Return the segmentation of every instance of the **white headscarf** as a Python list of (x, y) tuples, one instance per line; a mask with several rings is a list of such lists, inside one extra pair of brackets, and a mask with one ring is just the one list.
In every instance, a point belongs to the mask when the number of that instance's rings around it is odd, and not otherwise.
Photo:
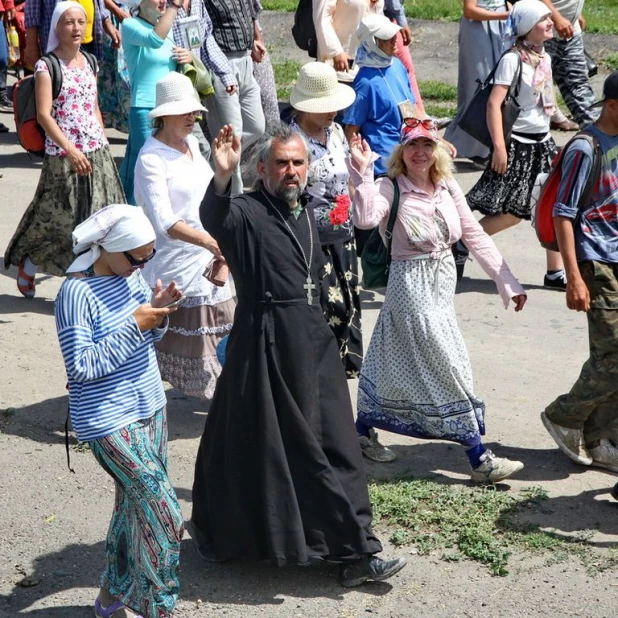
[(75, 8), (81, 9), (86, 16), (86, 12), (83, 6), (77, 2), (70, 0), (64, 0), (59, 2), (55, 5), (51, 20), (49, 35), (47, 44), (46, 53), (53, 51), (60, 43), (60, 41), (56, 29), (60, 18), (67, 10)]
[(519, 0), (514, 6), (507, 20), (504, 36), (505, 42), (504, 50), (510, 48), (514, 43), (517, 38), (526, 36), (534, 27), (534, 26), (551, 13), (547, 6), (540, 0)]
[(101, 209), (75, 228), (72, 235), (73, 239), (73, 252), (79, 257), (68, 267), (67, 272), (81, 272), (87, 269), (97, 261), (101, 254), (100, 246), (109, 252), (119, 252), (130, 251), (154, 241), (156, 236), (153, 228), (148, 218), (140, 207), (123, 204), (114, 204)]

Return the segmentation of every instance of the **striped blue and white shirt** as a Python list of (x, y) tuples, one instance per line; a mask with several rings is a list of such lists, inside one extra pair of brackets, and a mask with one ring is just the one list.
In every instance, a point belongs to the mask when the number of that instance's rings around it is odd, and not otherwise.
[(166, 401), (153, 344), (164, 335), (167, 327), (141, 332), (132, 314), (139, 305), (150, 302), (152, 293), (139, 272), (135, 271), (130, 277), (106, 276), (79, 278), (67, 278), (62, 285), (55, 304), (56, 326), (69, 382), (69, 406), (72, 425), (80, 441), (88, 441), (106, 436), (138, 420), (148, 418), (165, 405)]

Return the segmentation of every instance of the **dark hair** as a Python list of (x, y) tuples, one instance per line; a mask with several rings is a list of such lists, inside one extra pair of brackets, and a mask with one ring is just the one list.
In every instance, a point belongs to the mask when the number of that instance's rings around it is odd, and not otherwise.
[[(286, 144), (293, 140), (300, 140), (303, 144), (305, 148), (307, 163), (310, 164), (312, 159), (311, 151), (308, 143), (304, 136), (293, 129), (286, 123), (280, 122), (266, 131), (253, 147), (254, 149), (251, 161), (251, 168), (255, 170), (260, 162), (265, 163), (270, 155), (274, 141)], [(263, 186), (262, 179), (258, 178), (254, 184), (254, 189), (259, 189)]]
[(164, 124), (163, 119), (163, 117), (159, 116), (160, 117), (155, 117), (152, 121), (152, 126), (155, 131), (157, 131), (163, 128)]

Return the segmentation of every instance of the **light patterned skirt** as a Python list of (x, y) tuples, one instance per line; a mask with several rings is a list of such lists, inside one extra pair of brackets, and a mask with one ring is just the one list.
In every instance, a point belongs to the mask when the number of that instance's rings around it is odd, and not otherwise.
[(188, 395), (205, 400), (211, 400), (221, 371), (221, 364), (217, 356), (217, 349), (223, 339), (231, 331), (236, 303), (230, 298), (217, 304), (206, 304), (206, 297), (196, 296), (185, 300), (183, 306), (169, 316), (169, 325), (167, 333), (155, 346), (158, 361), (162, 379), (168, 382), (175, 388)]
[(439, 259), (426, 258), (392, 262), (385, 301), (377, 321), (361, 370), (358, 395), (358, 419), (368, 426), (419, 438), (450, 440), (468, 446), (478, 445), (484, 432), (484, 403), (474, 395), (471, 365), (465, 344), (457, 323), (454, 305), (456, 274), (454, 261), (449, 250)]

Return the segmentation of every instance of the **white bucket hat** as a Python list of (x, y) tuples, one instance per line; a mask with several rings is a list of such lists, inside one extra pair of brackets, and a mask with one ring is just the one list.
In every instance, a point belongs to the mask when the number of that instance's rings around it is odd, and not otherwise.
[(173, 71), (157, 82), (156, 87), (156, 101), (155, 108), (149, 112), (149, 117), (154, 118), (164, 116), (180, 115), (196, 111), (208, 111), (202, 105), (190, 79), (186, 76)]
[(352, 88), (338, 82), (337, 74), (333, 67), (321, 62), (310, 62), (301, 67), (298, 78), (290, 94), (290, 103), (292, 107), (302, 112), (315, 113), (329, 113), (347, 108), (355, 101), (356, 93)]
[(388, 18), (383, 15), (375, 14), (371, 14), (362, 19), (359, 25), (356, 33), (357, 37), (361, 43), (371, 38), (386, 40), (392, 39), (402, 28), (395, 23), (391, 22)]

